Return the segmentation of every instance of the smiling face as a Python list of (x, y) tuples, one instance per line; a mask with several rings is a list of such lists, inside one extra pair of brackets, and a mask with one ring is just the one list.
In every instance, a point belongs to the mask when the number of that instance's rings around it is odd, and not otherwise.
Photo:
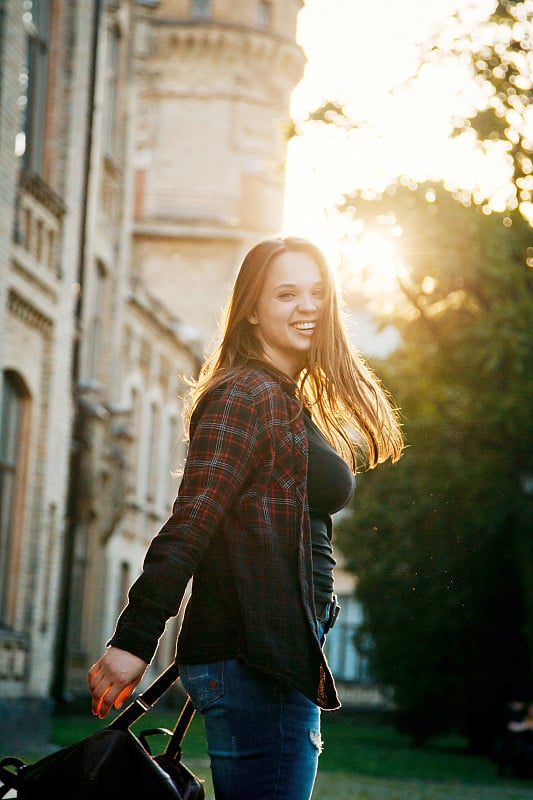
[(274, 366), (292, 378), (297, 376), (304, 366), (306, 357), (311, 345), (324, 293), (323, 281), (318, 265), (311, 255), (303, 251), (292, 251), (288, 250), (272, 258), (255, 310), (247, 319), (255, 328), (255, 334), (261, 345), (263, 357)]

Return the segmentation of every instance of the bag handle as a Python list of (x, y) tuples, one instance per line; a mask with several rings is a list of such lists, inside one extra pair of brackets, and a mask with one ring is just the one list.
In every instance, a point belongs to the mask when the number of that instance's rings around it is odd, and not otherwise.
[[(179, 679), (179, 665), (174, 661), (158, 678), (114, 719), (107, 727), (111, 729), (126, 730), (153, 707), (165, 692)], [(181, 756), (181, 744), (195, 713), (195, 708), (189, 696), (187, 698), (176, 723), (170, 740), (165, 750), (165, 754), (173, 760), (179, 760)]]
[(179, 665), (174, 661), (164, 672), (149, 685), (146, 690), (137, 696), (134, 701), (123, 710), (107, 727), (111, 729), (126, 730), (141, 717), (152, 708), (166, 691), (176, 682), (179, 676)]
[[(0, 798), (4, 798), (6, 794), (12, 790), (18, 788), (18, 771), (20, 768), (25, 766), (25, 762), (16, 757), (6, 756), (0, 760)], [(9, 769), (9, 767), (15, 768), (16, 773)]]
[(186, 734), (195, 713), (195, 708), (190, 697), (187, 695), (187, 699), (178, 718), (170, 740), (165, 750), (166, 755), (173, 760), (178, 761), (181, 759), (181, 744)]

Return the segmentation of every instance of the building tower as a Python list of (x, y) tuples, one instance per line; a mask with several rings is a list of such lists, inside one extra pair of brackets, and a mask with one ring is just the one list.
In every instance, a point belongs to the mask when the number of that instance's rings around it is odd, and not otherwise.
[(175, 315), (176, 319), (205, 347), (215, 332), (234, 272), (244, 252), (255, 242), (280, 231), (282, 222), (287, 130), (291, 92), (302, 75), (305, 59), (295, 40), (296, 21), (302, 0), (162, 0), (157, 7), (147, 61), (140, 79), (139, 121), (136, 144), (133, 268), (138, 280)]

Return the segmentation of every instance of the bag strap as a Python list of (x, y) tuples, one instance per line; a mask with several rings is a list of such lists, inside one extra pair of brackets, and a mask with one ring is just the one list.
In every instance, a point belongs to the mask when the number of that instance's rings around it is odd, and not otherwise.
[[(4, 798), (12, 789), (18, 790), (18, 771), (25, 766), (25, 762), (20, 759), (15, 757), (8, 756), (1, 759), (0, 764), (0, 798)], [(16, 768), (14, 773), (9, 767)]]
[(174, 661), (146, 690), (136, 697), (134, 701), (123, 710), (107, 727), (111, 729), (126, 730), (135, 722), (146, 713), (177, 680), (179, 676), (179, 665)]
[[(152, 707), (161, 697), (177, 680), (179, 676), (179, 665), (174, 661), (155, 681), (116, 717), (107, 727), (111, 729), (126, 730), (152, 708)], [(195, 713), (195, 707), (188, 695), (175, 726), (170, 740), (164, 753), (174, 760), (179, 760), (181, 756), (181, 744)]]
[(195, 713), (195, 708), (190, 697), (188, 695), (186, 701), (179, 716), (170, 740), (165, 750), (165, 754), (173, 760), (179, 761), (181, 757), (181, 744), (186, 734)]

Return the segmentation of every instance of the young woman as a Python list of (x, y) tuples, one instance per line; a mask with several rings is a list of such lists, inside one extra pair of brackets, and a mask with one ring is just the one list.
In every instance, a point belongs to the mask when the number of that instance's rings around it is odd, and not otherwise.
[(108, 649), (88, 673), (94, 713), (103, 718), (114, 704), (118, 708), (140, 680), (153, 655), (168, 618), (177, 614), (188, 580), (194, 576), (192, 593), (176, 648), (181, 680), (204, 718), (216, 800), (308, 800), (312, 791), (320, 748), (320, 709), (336, 709), (340, 704), (322, 646), (335, 610), (330, 517), (351, 499), (357, 464), (362, 458), (368, 467), (399, 458), (404, 447), (397, 415), (380, 383), (350, 346), (342, 325), (333, 278), (320, 251), (307, 240), (288, 238), (262, 241), (247, 254), (238, 273), (227, 312), (221, 344), (205, 365), (193, 392), (189, 422), (189, 447), (183, 477), (172, 515), (150, 545), (140, 577), (133, 585)]

